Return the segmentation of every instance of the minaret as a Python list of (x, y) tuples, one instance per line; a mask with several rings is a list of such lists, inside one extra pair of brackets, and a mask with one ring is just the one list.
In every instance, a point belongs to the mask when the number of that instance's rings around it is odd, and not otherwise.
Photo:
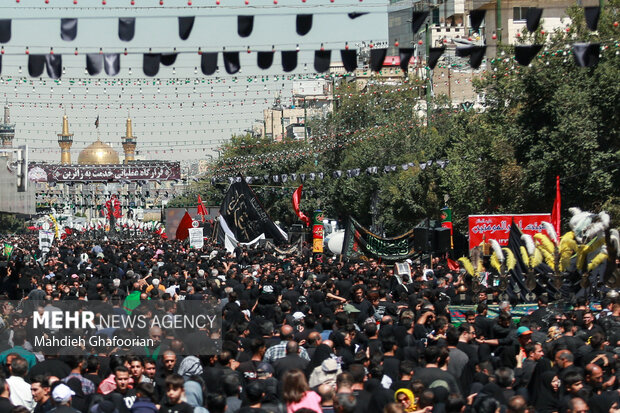
[(63, 117), (62, 133), (57, 135), (58, 137), (58, 142), (61, 149), (61, 164), (71, 164), (71, 156), (70, 151), (73, 141), (73, 136), (75, 135), (69, 133), (69, 129), (68, 118), (66, 114)]
[(13, 141), (15, 134), (15, 124), (10, 124), (10, 113), (8, 103), (4, 107), (4, 117), (3, 122), (0, 126), (0, 148), (13, 148)]
[(125, 156), (124, 161), (125, 164), (129, 163), (129, 161), (134, 161), (135, 159), (136, 138), (132, 133), (132, 122), (130, 117), (128, 117), (126, 123), (126, 136), (122, 137), (122, 144)]

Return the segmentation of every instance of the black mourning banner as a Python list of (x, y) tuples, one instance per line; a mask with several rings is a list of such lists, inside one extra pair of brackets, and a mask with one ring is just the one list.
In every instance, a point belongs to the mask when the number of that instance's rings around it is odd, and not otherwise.
[(161, 54), (157, 53), (147, 53), (143, 55), (143, 70), (145, 75), (150, 77), (154, 76), (158, 73), (160, 65), (161, 58)]
[(574, 57), (576, 64), (580, 67), (592, 67), (597, 65), (599, 60), (600, 47), (600, 43), (574, 43), (573, 46), (573, 51)]
[(312, 26), (313, 16), (312, 14), (300, 14), (296, 16), (296, 31), (298, 35), (303, 36), (307, 34), (311, 30)]
[(411, 19), (412, 26), (412, 30), (413, 34), (416, 34), (424, 23), (429, 15), (429, 11), (413, 11), (412, 14), (412, 21)]
[(428, 62), (427, 60), (427, 64), (431, 70), (434, 69), (437, 63), (439, 58), (442, 56), (445, 51), (445, 47), (442, 47), (438, 48), (430, 48)]
[(340, 52), (341, 54), (341, 59), (345, 68), (346, 72), (354, 72), (357, 68), (357, 54), (355, 49), (351, 50), (342, 49)]
[(486, 46), (473, 46), (471, 51), (470, 58), (470, 66), (475, 69), (479, 68), (481, 64), (485, 54), (486, 50)]
[(46, 54), (45, 57), (45, 63), (46, 69), (48, 76), (52, 79), (60, 79), (62, 72), (62, 55), (58, 54)]
[(515, 46), (515, 58), (517, 62), (521, 65), (525, 66), (529, 65), (532, 60), (538, 53), (541, 49), (543, 45), (537, 44), (532, 45), (522, 46)]
[(372, 258), (381, 259), (392, 261), (401, 261), (411, 257), (416, 254), (414, 247), (414, 231), (412, 230), (399, 236), (388, 238), (379, 236), (366, 229), (353, 218), (349, 217), (345, 230), (342, 253), (343, 257), (359, 257), (364, 256)]
[(292, 50), (294, 51), (282, 51), (281, 53), (282, 63), (282, 67), (284, 72), (290, 72), (294, 70), (296, 68), (297, 64), (297, 56), (298, 54), (296, 50)]
[(170, 66), (175, 63), (176, 59), (177, 59), (178, 53), (174, 53), (166, 54), (165, 53), (161, 55), (161, 64), (165, 65), (166, 66)]
[(30, 54), (28, 57), (28, 69), (30, 77), (39, 77), (43, 73), (45, 66), (45, 55), (36, 55)]
[(331, 50), (317, 50), (315, 52), (314, 67), (317, 73), (322, 73), (328, 71), (329, 69), (331, 58)]
[(228, 74), (233, 74), (237, 73), (240, 69), (240, 63), (239, 52), (223, 52), (223, 56), (224, 64), (226, 70)]
[(78, 19), (74, 18), (62, 18), (61, 21), (61, 36), (62, 40), (69, 41), (73, 41), (77, 35)]
[(238, 35), (241, 37), (247, 37), (251, 35), (253, 28), (254, 16), (250, 15), (238, 15)]
[(211, 52), (207, 53), (203, 53), (201, 57), (201, 69), (204, 75), (211, 75), (215, 73), (217, 69), (217, 65), (218, 53), (216, 52)]
[(94, 54), (86, 54), (86, 67), (89, 75), (93, 76), (97, 75), (102, 72), (103, 64), (103, 55), (96, 53)]
[(142, 164), (96, 165), (98, 166), (84, 165), (73, 165), (53, 164), (33, 163), (29, 164), (28, 176), (31, 181), (38, 182), (110, 182), (150, 180), (157, 181), (162, 181), (180, 179), (180, 162), (161, 162), (152, 161)]
[(486, 10), (482, 9), (471, 10), (470, 14), (471, 26), (475, 32), (478, 32), (486, 13)]
[(409, 62), (414, 52), (414, 48), (399, 48), (400, 67), (406, 75), (408, 71)]
[(368, 12), (352, 12), (347, 14), (350, 19), (355, 19), (364, 15), (368, 14)]
[(369, 67), (370, 65), (371, 70), (376, 72), (380, 71), (383, 65), (387, 51), (387, 49), (371, 49), (371, 53)]
[(193, 16), (183, 16), (178, 18), (179, 30), (179, 37), (183, 40), (187, 40), (189, 37), (193, 28), (195, 17)]
[(120, 40), (125, 41), (131, 41), (135, 34), (135, 18), (119, 18), (118, 32)]
[(243, 178), (239, 182), (233, 183), (229, 188), (220, 208), (220, 214), (227, 224), (229, 228), (239, 242), (248, 242), (253, 240), (264, 233), (267, 238), (272, 238), (277, 245), (288, 241), (272, 221), (254, 193)]
[(596, 6), (592, 7), (584, 7), (584, 13), (587, 26), (591, 31), (596, 31), (598, 25), (600, 14), (600, 7)]
[(531, 32), (535, 32), (538, 28), (543, 11), (543, 8), (529, 7), (527, 11), (526, 18), (526, 25), (527, 29)]
[(273, 62), (273, 60), (275, 52), (273, 51), (259, 51), (257, 54), (257, 65), (259, 68), (264, 70), (270, 68)]
[(7, 43), (11, 38), (11, 19), (0, 19), (0, 43)]
[(104, 66), (106, 74), (110, 76), (114, 76), (118, 74), (120, 70), (120, 54), (114, 54), (104, 54)]

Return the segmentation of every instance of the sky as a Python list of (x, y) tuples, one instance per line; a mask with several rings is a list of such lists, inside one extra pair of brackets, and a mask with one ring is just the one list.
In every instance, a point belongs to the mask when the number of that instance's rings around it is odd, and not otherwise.
[[(284, 104), (290, 103), (293, 82), (317, 78), (313, 65), (314, 49), (332, 50), (332, 61), (340, 61), (338, 49), (358, 47), (362, 42), (387, 42), (387, 0), (247, 0), (207, 0), (163, 0), (134, 0), (104, 0), (69, 0), (2, 0), (0, 7), (0, 17), (12, 20), (12, 38), (3, 45), (0, 98), (11, 107), (11, 122), (16, 124), (15, 146), (29, 144), (31, 160), (56, 162), (61, 158), (56, 136), (61, 132), (63, 114), (67, 114), (74, 139), (71, 159), (76, 162), (79, 151), (99, 138), (122, 153), (120, 137), (125, 135), (125, 119), (130, 115), (142, 159), (171, 160), (197, 160), (217, 156), (214, 150), (235, 133), (242, 133), (258, 121), (262, 122), (262, 110), (271, 106), (279, 94)], [(200, 64), (199, 47), (202, 52), (240, 51), (241, 72), (229, 76), (224, 69), (221, 52), (218, 57), (219, 70), (212, 76), (202, 75)], [(60, 80), (51, 80), (44, 71), (41, 79), (28, 76), (28, 54), (48, 54), (53, 50), (54, 55), (62, 54), (63, 74)], [(117, 76), (91, 76), (85, 73), (86, 54), (99, 53), (121, 53), (121, 70)], [(156, 77), (146, 77), (142, 70), (142, 53), (174, 53), (179, 53), (174, 65), (161, 67)], [(118, 17), (136, 17), (135, 37), (127, 43), (118, 38)], [(300, 54), (297, 69), (289, 73), (283, 73), (279, 51), (298, 49)], [(77, 38), (70, 42), (60, 37), (60, 18), (78, 18)], [(188, 40), (180, 40), (177, 20), (178, 16), (196, 16), (194, 26)], [(254, 27), (250, 36), (242, 39), (237, 32), (238, 15), (254, 15)], [(295, 31), (296, 14), (313, 14), (313, 24), (309, 33), (301, 37)], [(272, 69), (262, 70), (256, 66), (257, 50), (276, 50)], [(369, 13), (351, 20), (347, 14), (352, 12)], [(97, 130), (94, 124), (98, 116), (100, 125)]]

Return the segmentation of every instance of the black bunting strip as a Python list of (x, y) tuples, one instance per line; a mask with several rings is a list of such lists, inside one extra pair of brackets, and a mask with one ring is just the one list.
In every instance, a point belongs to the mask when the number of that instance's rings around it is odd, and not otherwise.
[(254, 16), (250, 15), (238, 15), (238, 35), (241, 37), (247, 37), (251, 35), (253, 28)]
[(189, 37), (193, 28), (195, 17), (193, 16), (182, 16), (178, 18), (179, 30), (179, 37), (183, 40), (187, 40)]
[(103, 54), (86, 54), (86, 67), (88, 72), (90, 76), (95, 76), (101, 73), (103, 66)]
[(62, 74), (62, 54), (46, 54), (45, 59), (46, 67), (48, 76), (52, 79), (59, 79)]
[(364, 15), (368, 14), (368, 12), (352, 12), (347, 14), (350, 19), (355, 19)]
[(36, 55), (30, 54), (28, 57), (28, 69), (30, 77), (39, 77), (43, 73), (45, 64), (45, 55)]
[(433, 70), (435, 67), (439, 59), (443, 54), (444, 53), (446, 48), (445, 47), (441, 47), (439, 48), (430, 48), (429, 53), (429, 57), (427, 63), (430, 69)]
[(527, 11), (526, 18), (526, 25), (527, 29), (531, 32), (535, 32), (538, 28), (543, 11), (543, 9), (534, 7), (529, 7)]
[(296, 16), (296, 31), (298, 35), (303, 36), (307, 34), (312, 29), (313, 15), (311, 14), (300, 14)]
[(471, 27), (473, 28), (475, 32), (478, 32), (486, 13), (486, 10), (482, 9), (475, 9), (477, 10), (472, 10), (470, 13)]
[(530, 64), (533, 59), (538, 53), (541, 49), (543, 45), (537, 44), (532, 45), (524, 46), (515, 46), (515, 60), (521, 65), (526, 66)]
[(135, 18), (119, 18), (119, 25), (118, 29), (119, 39), (123, 41), (131, 41), (135, 34)]
[(176, 59), (177, 59), (178, 53), (173, 53), (171, 54), (162, 54), (161, 57), (161, 64), (165, 65), (166, 66), (170, 66), (175, 63)]
[(413, 34), (416, 34), (424, 23), (429, 15), (429, 11), (413, 11), (412, 14), (412, 30)]
[(473, 46), (471, 51), (470, 58), (470, 66), (475, 69), (479, 68), (481, 64), (485, 54), (486, 50), (486, 46)]
[(275, 52), (273, 51), (259, 51), (257, 54), (257, 64), (259, 68), (264, 70), (270, 68), (273, 62), (273, 60)]
[(12, 23), (11, 19), (0, 19), (0, 43), (6, 43), (10, 41), (11, 37), (11, 23)]
[(317, 73), (323, 73), (329, 70), (331, 59), (331, 50), (315, 50), (314, 67)]
[(2, 72), (2, 56), (0, 53), (0, 75)]
[(400, 67), (406, 75), (408, 71), (409, 62), (414, 52), (414, 48), (399, 48)]
[(120, 54), (104, 54), (104, 65), (105, 71), (108, 76), (116, 76), (120, 71)]
[(228, 74), (233, 74), (237, 73), (240, 69), (240, 63), (239, 52), (223, 52), (223, 56), (224, 64), (226, 70)]
[(159, 71), (160, 64), (161, 58), (161, 54), (147, 53), (143, 55), (143, 71), (145, 75), (151, 77), (156, 75)]
[(593, 67), (597, 65), (599, 60), (600, 47), (600, 43), (574, 43), (573, 46), (573, 51), (574, 57), (576, 64), (580, 67)]
[(473, 46), (465, 46), (463, 47), (456, 47), (455, 51), (455, 55), (458, 57), (466, 57), (471, 55), (473, 48)]
[(372, 48), (370, 52), (370, 61), (369, 65), (372, 71), (379, 72), (383, 66), (383, 65), (387, 51), (387, 49), (376, 49)]
[(217, 71), (217, 66), (218, 52), (210, 52), (208, 53), (203, 53), (201, 57), (201, 69), (203, 73), (208, 76), (213, 74)]
[(295, 50), (291, 51), (282, 51), (281, 53), (282, 63), (282, 67), (284, 72), (290, 72), (294, 70), (297, 66), (298, 52)]
[(62, 18), (61, 21), (61, 36), (62, 40), (69, 41), (73, 41), (77, 35), (78, 19), (74, 18)]
[(600, 7), (595, 6), (593, 7), (585, 7), (584, 10), (585, 19), (588, 29), (592, 31), (596, 31), (597, 29), (599, 19), (600, 15)]
[(341, 53), (341, 58), (344, 67), (347, 72), (354, 72), (357, 68), (357, 53), (356, 49), (349, 50), (343, 49), (339, 52)]

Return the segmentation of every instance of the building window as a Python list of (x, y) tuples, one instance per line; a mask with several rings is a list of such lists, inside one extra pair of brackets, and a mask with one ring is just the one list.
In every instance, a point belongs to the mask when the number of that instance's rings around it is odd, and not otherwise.
[(525, 21), (529, 7), (514, 7), (513, 10), (513, 20), (516, 21)]

